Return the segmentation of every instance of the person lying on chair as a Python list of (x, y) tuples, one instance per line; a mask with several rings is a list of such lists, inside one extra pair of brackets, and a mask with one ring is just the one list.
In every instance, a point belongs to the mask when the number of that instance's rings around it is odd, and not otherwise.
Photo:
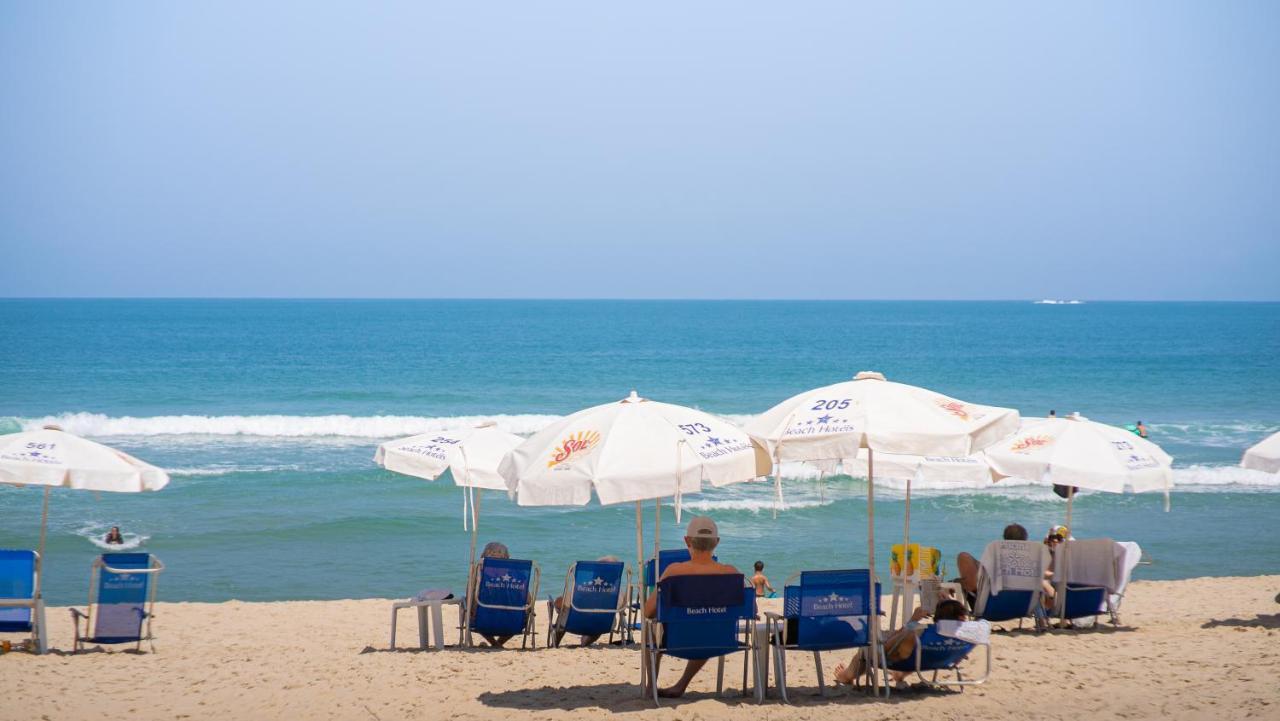
[[(713, 553), (720, 540), (717, 527), (712, 519), (704, 516), (693, 518), (688, 524), (684, 540), (691, 557), (691, 561), (673, 563), (666, 568), (659, 581), (675, 576), (690, 575), (706, 575), (739, 574), (734, 566), (719, 563), (713, 559)], [(659, 689), (658, 696), (673, 698), (682, 696), (691, 680), (706, 663), (705, 659), (688, 661), (684, 672), (678, 681), (670, 687)], [(644, 613), (647, 618), (654, 618), (657, 613), (657, 588), (644, 603)]]
[[(886, 658), (891, 663), (909, 658), (914, 654), (918, 635), (927, 627), (922, 621), (930, 615), (922, 608), (917, 608), (908, 622), (901, 628), (889, 635), (883, 642)], [(868, 673), (867, 665), (864, 653), (865, 649), (859, 649), (848, 666), (838, 664), (833, 672), (836, 684), (852, 685)], [(963, 603), (957, 600), (945, 600), (938, 603), (933, 615), (934, 621), (952, 620), (961, 621), (967, 620), (967, 613)], [(891, 671), (890, 675), (894, 683), (900, 687), (904, 687), (906, 672)]]

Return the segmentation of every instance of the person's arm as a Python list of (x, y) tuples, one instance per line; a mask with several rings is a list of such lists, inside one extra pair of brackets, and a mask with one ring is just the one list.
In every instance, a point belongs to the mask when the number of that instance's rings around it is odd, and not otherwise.
[(775, 589), (771, 585), (766, 576), (763, 578), (764, 584), (769, 593), (776, 593)]

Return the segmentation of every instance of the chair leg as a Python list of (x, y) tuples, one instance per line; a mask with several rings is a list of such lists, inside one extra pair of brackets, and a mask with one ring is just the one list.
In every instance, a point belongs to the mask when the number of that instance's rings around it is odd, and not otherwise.
[(718, 657), (717, 672), (717, 687), (716, 692), (717, 696), (721, 696), (723, 691), (723, 682), (725, 662), (725, 656), (722, 655)]
[(779, 646), (774, 651), (776, 678), (776, 685), (780, 696), (783, 702), (789, 704), (789, 698), (787, 693), (786, 660), (785, 649)]
[(815, 666), (820, 695), (826, 698), (827, 694), (827, 690), (825, 684), (824, 676), (820, 651), (815, 650), (813, 653), (815, 662)]

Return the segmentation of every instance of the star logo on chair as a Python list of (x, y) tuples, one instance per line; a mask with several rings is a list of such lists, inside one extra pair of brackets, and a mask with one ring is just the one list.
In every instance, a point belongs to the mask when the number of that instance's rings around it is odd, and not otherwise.
[(599, 587), (607, 584), (606, 580), (600, 577), (595, 577), (592, 581), (592, 585)]
[(509, 574), (504, 574), (498, 578), (499, 580), (510, 583), (514, 578)]
[(832, 601), (833, 603), (842, 600), (842, 598), (838, 593), (833, 592), (828, 596), (824, 597), (824, 600)]

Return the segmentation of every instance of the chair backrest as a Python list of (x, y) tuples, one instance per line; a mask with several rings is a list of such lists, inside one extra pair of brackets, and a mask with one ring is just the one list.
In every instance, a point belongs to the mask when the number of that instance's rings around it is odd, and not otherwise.
[(568, 611), (563, 617), (563, 626), (568, 632), (583, 635), (595, 635), (607, 633), (611, 629), (621, 602), (625, 567), (622, 562), (578, 561), (570, 570), (570, 586), (567, 597)]
[[(1065, 609), (1061, 616), (1066, 619), (1075, 619), (1095, 616), (1106, 611), (1107, 605), (1107, 592), (1105, 588), (1097, 586), (1085, 586), (1068, 583), (1065, 596)], [(1058, 615), (1059, 607), (1063, 602), (1059, 601), (1054, 607), (1054, 616)]]
[[(0, 598), (7, 599), (29, 600), (34, 598), (37, 565), (36, 560), (37, 554), (30, 550), (0, 550)], [(0, 632), (25, 632), (31, 630), (32, 612), (31, 608), (0, 608)]]
[(797, 620), (795, 636), (791, 639), (797, 647), (807, 650), (823, 650), (864, 646), (869, 644), (869, 622), (872, 592), (870, 571), (864, 569), (850, 570), (807, 571), (801, 573), (799, 585), (794, 587), (792, 606)]
[(668, 578), (658, 583), (657, 612), (656, 620), (663, 625), (663, 649), (666, 654), (685, 659), (705, 659), (723, 655), (739, 650), (738, 627), (739, 620), (755, 618), (755, 590), (746, 584), (743, 574), (710, 574), (706, 575), (684, 575)]
[[(658, 571), (655, 577), (654, 572), (654, 559), (650, 558), (646, 561), (643, 580), (646, 591), (653, 590), (655, 583), (655, 579), (660, 578), (670, 565), (676, 563), (689, 562), (691, 558), (690, 551), (686, 548), (660, 550), (658, 556)], [(719, 560), (714, 554), (712, 560)]]
[(140, 639), (154, 580), (151, 573), (130, 572), (131, 569), (148, 570), (152, 569), (152, 556), (147, 553), (112, 553), (102, 555), (94, 564), (96, 582), (92, 588), (93, 639), (100, 643), (120, 643), (136, 641)]
[[(973, 643), (942, 635), (936, 625), (929, 625), (917, 638), (917, 651), (920, 655), (920, 670), (945, 670), (953, 668), (967, 657), (974, 647)], [(899, 671), (911, 671), (916, 669), (916, 657), (913, 653), (907, 658), (887, 664), (890, 670)]]
[(518, 634), (524, 632), (528, 612), (531, 605), (530, 596), (534, 564), (530, 560), (502, 559), (484, 557), (478, 562), (475, 616), (471, 625), (473, 629), (495, 634)]
[[(991, 542), (984, 551), (978, 592), (974, 607), (974, 617), (994, 622), (1014, 620), (1030, 615), (1039, 601), (1044, 574), (1048, 567), (1047, 559), (1048, 553), (1040, 542), (1002, 540)], [(1003, 588), (998, 592), (993, 591), (998, 580), (992, 577), (998, 574)]]

